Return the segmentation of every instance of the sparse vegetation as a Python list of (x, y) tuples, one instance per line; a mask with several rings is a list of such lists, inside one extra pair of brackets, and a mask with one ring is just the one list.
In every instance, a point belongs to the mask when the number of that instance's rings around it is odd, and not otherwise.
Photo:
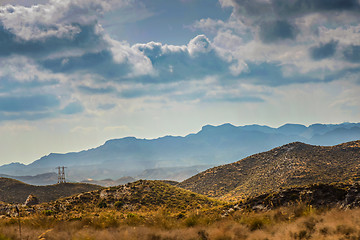
[[(23, 238), (28, 239), (131, 239), (188, 240), (198, 239), (202, 240), (273, 239), (360, 239), (360, 208), (344, 210), (338, 208), (339, 204), (329, 204), (338, 201), (344, 195), (357, 199), (358, 185), (335, 184), (331, 185), (314, 185), (302, 188), (288, 189), (275, 193), (269, 193), (235, 204), (216, 200), (172, 186), (160, 181), (140, 181), (125, 185), (88, 192), (31, 207), (22, 207), (20, 212)], [(19, 239), (18, 232), (18, 216), (13, 208), (6, 208), (10, 211), (0, 219), (0, 239)], [(310, 198), (304, 198), (304, 192), (313, 194), (321, 204), (314, 204)], [(343, 207), (356, 207), (353, 200)], [(334, 197), (328, 199), (329, 194)], [(2, 203), (5, 207), (10, 205)], [(356, 192), (355, 196), (350, 194)]]
[[(31, 205), (16, 205), (0, 202), (0, 240), (19, 240), (19, 220), (22, 228), (22, 239), (65, 240), (103, 239), (146, 240), (284, 240), (328, 239), (360, 240), (360, 183), (341, 183), (337, 182), (329, 184), (319, 183), (303, 186), (281, 188), (277, 191), (272, 191), (236, 202), (221, 201), (174, 186), (174, 182), (140, 180), (133, 183), (86, 192), (48, 202)], [(354, 145), (348, 144), (345, 148), (346, 152), (359, 150), (359, 141)]]
[(360, 140), (329, 147), (319, 146), (314, 146), (298, 142), (292, 143), (261, 153), (250, 156), (237, 162), (212, 168), (198, 174), (178, 184), (178, 186), (200, 194), (228, 201), (237, 201), (250, 197), (254, 197), (270, 191), (277, 191), (283, 188), (287, 188), (297, 186), (302, 186), (317, 183), (327, 184), (337, 182), (342, 182), (351, 183), (360, 179)]
[[(328, 210), (321, 210), (310, 212), (303, 211), (299, 215), (299, 209), (309, 209), (308, 206), (299, 204), (267, 211), (236, 211), (225, 217), (211, 211), (185, 212), (183, 217), (179, 219), (173, 212), (163, 208), (153, 211), (122, 212), (115, 209), (95, 209), (91, 212), (84, 212), (80, 214), (72, 212), (67, 216), (67, 220), (42, 213), (21, 217), (23, 239), (47, 239), (51, 240), (74, 239), (123, 239), (129, 240), (133, 239), (146, 240), (150, 239), (169, 240), (187, 240), (200, 239), (211, 240), (266, 239), (271, 240), (280, 239), (284, 240), (309, 239), (352, 239), (356, 240), (360, 238), (360, 209), (340, 210), (336, 208)], [(17, 217), (0, 219), (0, 240), (19, 239)]]

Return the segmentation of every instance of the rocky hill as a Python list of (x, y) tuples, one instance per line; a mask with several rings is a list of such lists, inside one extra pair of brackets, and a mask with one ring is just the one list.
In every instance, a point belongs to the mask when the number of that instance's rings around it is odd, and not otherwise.
[(329, 147), (321, 146), (314, 146), (298, 142), (290, 143), (263, 153), (256, 154), (231, 164), (224, 165), (206, 170), (180, 183), (178, 186), (198, 193), (213, 197), (229, 200), (237, 200), (255, 196), (265, 192), (278, 190), (282, 188), (287, 188), (293, 186), (300, 186), (318, 183), (346, 182), (360, 178), (360, 141), (355, 141)]
[(172, 211), (177, 211), (209, 208), (224, 204), (219, 201), (170, 185), (163, 181), (140, 180), (124, 185), (116, 186), (94, 191), (83, 193), (69, 197), (60, 199), (54, 202), (46, 203), (43, 207), (54, 212), (63, 212), (81, 210), (88, 208), (93, 210), (96, 208), (111, 209), (115, 209), (127, 211), (140, 210), (154, 210), (162, 208)]
[(65, 197), (84, 192), (100, 189), (101, 187), (97, 185), (86, 184), (82, 183), (67, 183), (59, 184), (44, 186), (37, 186), (26, 184), (17, 180), (6, 178), (0, 178), (0, 201), (11, 203), (24, 203), (28, 196), (31, 194), (36, 196), (40, 202), (47, 202), (55, 200), (62, 197)]

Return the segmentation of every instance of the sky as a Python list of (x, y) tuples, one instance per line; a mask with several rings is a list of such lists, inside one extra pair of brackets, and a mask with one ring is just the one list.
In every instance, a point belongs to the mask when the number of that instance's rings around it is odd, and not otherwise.
[(155, 138), (167, 135), (185, 135), (199, 131), (206, 124), (218, 125), (226, 123), (237, 125), (257, 124), (278, 127), (288, 122), (298, 124), (360, 122), (360, 0), (143, 0), (0, 0), (0, 165), (15, 162), (29, 163), (53, 152), (61, 153), (83, 150), (99, 146), (109, 139), (133, 136), (140, 138)]

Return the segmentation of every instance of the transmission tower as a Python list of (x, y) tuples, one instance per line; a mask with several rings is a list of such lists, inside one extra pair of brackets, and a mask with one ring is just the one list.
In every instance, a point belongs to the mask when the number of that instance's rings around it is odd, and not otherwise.
[(59, 166), (56, 168), (58, 171), (58, 184), (61, 183), (66, 183), (65, 174), (65, 168), (67, 168), (63, 166)]

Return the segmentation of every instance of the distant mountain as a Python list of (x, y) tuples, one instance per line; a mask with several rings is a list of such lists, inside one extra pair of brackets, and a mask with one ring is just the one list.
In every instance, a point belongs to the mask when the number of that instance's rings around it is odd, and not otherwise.
[(181, 181), (209, 168), (210, 166), (206, 165), (202, 165), (200, 166), (182, 167), (166, 168), (162, 168), (148, 169), (144, 170), (141, 174), (136, 177), (139, 179), (157, 180), (160, 179), (170, 179), (176, 181)]
[(98, 185), (106, 187), (122, 185), (133, 182), (135, 182), (137, 179), (127, 176), (129, 177), (123, 177), (116, 180), (110, 179), (97, 180), (89, 179), (81, 181), (82, 183), (86, 183)]
[(40, 174), (33, 176), (13, 176), (4, 174), (0, 174), (0, 177), (7, 178), (15, 179), (23, 182), (28, 184), (35, 185), (49, 185), (56, 184), (58, 180), (58, 176), (56, 173), (52, 172), (50, 173), (46, 173)]
[(180, 183), (179, 186), (188, 190), (209, 196), (229, 200), (239, 200), (249, 197), (253, 197), (269, 191), (277, 191), (282, 188), (288, 188), (292, 186), (300, 186), (318, 183), (330, 183), (344, 181), (360, 180), (360, 141), (354, 141), (330, 147), (320, 146), (314, 146), (298, 142), (291, 143), (280, 147), (275, 148), (269, 151), (253, 155), (231, 164), (224, 165), (209, 169), (194, 176)]
[(59, 198), (66, 197), (84, 192), (101, 189), (101, 186), (82, 183), (65, 183), (52, 185), (42, 186), (35, 186), (27, 184), (17, 180), (6, 178), (0, 178), (0, 201), (10, 203), (24, 203), (27, 198), (30, 194), (34, 195), (38, 198), (39, 202), (47, 202), (55, 200)]
[[(217, 126), (206, 125), (197, 134), (190, 134), (184, 137), (167, 136), (155, 139), (139, 139), (132, 137), (109, 140), (104, 145), (88, 150), (63, 154), (52, 153), (28, 165), (16, 163), (0, 166), (0, 173), (15, 176), (35, 175), (54, 171), (57, 166), (67, 166), (67, 176), (75, 181), (81, 181), (89, 178), (94, 180), (109, 179), (116, 179), (126, 176), (136, 177), (140, 176), (147, 179), (163, 179), (181, 181), (188, 177), (188, 174), (195, 174), (203, 169), (197, 170), (195, 166), (216, 166), (233, 162), (253, 154), (265, 151), (292, 142), (299, 141), (310, 144), (319, 145), (332, 145), (360, 139), (360, 123), (344, 123), (342, 124), (315, 124), (308, 127), (298, 124), (286, 124), (278, 128), (257, 125), (235, 126), (228, 124)], [(192, 167), (191, 172), (188, 167)]]

